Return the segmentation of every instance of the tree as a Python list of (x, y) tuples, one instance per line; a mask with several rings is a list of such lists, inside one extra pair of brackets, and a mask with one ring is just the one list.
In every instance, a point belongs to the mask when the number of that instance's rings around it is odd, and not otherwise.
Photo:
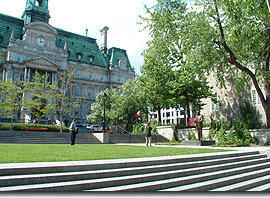
[(144, 113), (148, 112), (147, 106), (145, 102), (145, 96), (144, 92), (140, 86), (140, 84), (138, 80), (134, 80), (132, 81), (130, 80), (123, 85), (118, 88), (119, 92), (115, 98), (114, 103), (111, 104), (111, 112), (108, 114), (111, 114), (112, 120), (116, 123), (122, 124), (126, 126), (126, 130), (131, 132), (133, 128), (133, 126), (137, 121), (138, 120), (136, 116), (138, 112)]
[(106, 119), (106, 123), (111, 124), (109, 125), (120, 124), (124, 125), (127, 131), (131, 131), (133, 124), (135, 124), (137, 120), (136, 114), (139, 112), (144, 112), (145, 114), (148, 110), (145, 102), (144, 93), (140, 86), (138, 80), (132, 80), (134, 81), (129, 81), (124, 84), (116, 89), (110, 90), (108, 89), (104, 92), (97, 95), (96, 102), (92, 106), (93, 111), (91, 115), (87, 116), (87, 119), (92, 122), (102, 123), (104, 114), (104, 99), (103, 95), (106, 93), (107, 96), (105, 101)]
[[(201, 11), (196, 11), (189, 13), (187, 25), (188, 29), (182, 28), (184, 33), (183, 44), (187, 62), (195, 66), (208, 71), (216, 71), (220, 86), (225, 86), (225, 80), (229, 80), (234, 82), (235, 88), (241, 90), (250, 86), (250, 82), (254, 85), (264, 109), (267, 120), (267, 126), (270, 127), (270, 75), (269, 71), (270, 51), (270, 17), (268, 8), (265, 0), (199, 0), (198, 5)], [(263, 87), (264, 84), (264, 93)]]
[[(233, 81), (234, 86), (237, 90), (241, 90), (250, 86), (250, 81), (252, 82), (259, 96), (267, 118), (267, 124), (269, 127), (270, 113), (270, 76), (269, 71), (270, 49), (270, 29), (269, 25), (270, 17), (266, 1), (262, 0), (198, 0), (196, 12), (191, 8), (187, 9), (187, 4), (180, 0), (158, 0), (157, 5), (150, 9), (147, 8), (148, 17), (141, 17), (146, 24), (146, 28), (150, 30), (152, 38), (151, 42), (158, 46), (163, 45), (165, 50), (169, 51), (166, 56), (171, 64), (178, 65), (185, 68), (193, 68), (197, 74), (208, 74), (214, 71), (217, 75), (218, 85), (222, 87), (226, 87), (225, 80)], [(261, 86), (264, 85), (264, 94)]]
[(70, 116), (71, 113), (73, 109), (77, 108), (81, 105), (79, 103), (81, 98), (77, 98), (71, 97), (71, 93), (73, 76), (74, 75), (76, 71), (73, 70), (73, 72), (70, 68), (66, 71), (62, 71), (60, 75), (57, 76), (57, 80), (54, 83), (52, 87), (52, 91), (53, 95), (52, 99), (53, 109), (54, 114), (57, 118), (58, 114), (60, 117), (60, 125), (61, 125), (60, 129), (60, 133), (62, 133), (63, 123), (63, 116), (65, 115)]
[(171, 102), (170, 100), (171, 96), (169, 91), (172, 87), (172, 82), (173, 78), (172, 67), (164, 63), (160, 57), (161, 53), (158, 52), (157, 47), (153, 45), (148, 48), (148, 49), (144, 51), (144, 58), (145, 62), (141, 69), (142, 75), (139, 79), (142, 88), (145, 94), (145, 101), (153, 112), (158, 111), (158, 117), (161, 124), (161, 109), (163, 108), (170, 107)]
[(22, 87), (21, 87), (19, 82), (15, 83), (11, 83), (10, 81), (5, 81), (7, 82), (0, 82), (0, 96), (1, 102), (0, 107), (2, 116), (4, 116), (10, 118), (11, 118), (11, 126), (10, 130), (12, 130), (13, 126), (14, 115), (19, 114), (17, 113), (21, 110), (22, 104), (23, 92)]
[[(149, 94), (149, 102), (153, 107), (153, 111), (158, 110), (160, 112), (160, 108), (173, 107), (179, 108), (179, 105), (183, 105), (185, 109), (186, 123), (187, 123), (190, 116), (189, 107), (192, 103), (193, 107), (198, 106), (198, 99), (205, 98), (211, 96), (211, 88), (207, 86), (206, 79), (201, 69), (194, 67), (186, 62), (183, 47), (183, 42), (182, 40), (185, 35), (183, 35), (181, 28), (186, 26), (187, 14), (187, 4), (179, 0), (158, 0), (156, 5), (150, 9), (146, 8), (148, 17), (141, 17), (146, 29), (149, 29), (152, 38), (148, 43), (148, 48), (144, 52), (145, 63), (142, 69), (142, 81), (144, 82), (145, 92)], [(161, 122), (161, 115), (159, 114), (159, 122)]]

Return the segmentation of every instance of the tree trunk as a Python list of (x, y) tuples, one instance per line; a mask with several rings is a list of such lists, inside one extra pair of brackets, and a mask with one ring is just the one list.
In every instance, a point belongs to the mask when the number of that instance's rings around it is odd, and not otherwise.
[(158, 122), (161, 123), (162, 123), (161, 116), (161, 107), (159, 105), (157, 109), (158, 111)]
[(62, 133), (63, 129), (63, 117), (61, 112), (60, 121), (60, 133)]
[[(250, 77), (253, 84), (256, 90), (261, 102), (266, 115), (267, 127), (270, 127), (269, 120), (270, 122), (270, 85), (269, 83), (266, 79), (264, 83), (266, 93), (264, 97), (264, 95), (260, 87), (256, 77), (254, 73), (247, 67), (243, 66), (242, 64), (237, 61), (237, 58), (234, 53), (228, 45), (227, 46), (225, 35), (223, 29), (222, 23), (221, 22), (217, 4), (216, 0), (214, 2), (215, 7), (215, 11), (218, 17), (213, 19), (217, 22), (219, 28), (221, 39), (220, 43), (228, 54), (229, 54), (229, 58), (227, 58), (227, 61), (231, 64), (235, 66), (241, 71), (245, 73)], [(264, 71), (269, 72), (270, 51), (266, 52), (265, 56)], [(270, 34), (270, 30), (268, 30), (268, 34)]]

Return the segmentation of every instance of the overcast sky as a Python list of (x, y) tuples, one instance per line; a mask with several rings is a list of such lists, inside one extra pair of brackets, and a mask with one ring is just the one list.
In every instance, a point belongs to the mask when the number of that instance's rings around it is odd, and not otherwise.
[[(146, 48), (146, 43), (149, 38), (148, 33), (139, 31), (143, 28), (137, 24), (140, 14), (144, 15), (144, 5), (150, 7), (155, 4), (156, 0), (77, 0), (76, 1), (70, 0), (49, 0), (49, 9), (51, 18), (49, 23), (53, 26), (64, 30), (83, 35), (85, 35), (85, 29), (88, 28), (88, 36), (97, 39), (99, 46), (103, 40), (99, 32), (104, 26), (108, 26), (110, 29), (108, 35), (108, 47), (116, 47), (126, 49), (131, 63), (135, 68), (137, 75), (143, 63), (143, 58), (141, 55), (142, 51)], [(5, 1), (1, 0), (0, 13), (16, 17), (21, 19), (25, 6), (26, 0), (11, 0)]]

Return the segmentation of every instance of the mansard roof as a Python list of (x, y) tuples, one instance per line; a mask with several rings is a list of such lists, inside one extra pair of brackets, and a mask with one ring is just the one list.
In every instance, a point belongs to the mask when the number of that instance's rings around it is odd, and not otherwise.
[[(73, 61), (78, 61), (78, 54), (82, 54), (82, 60), (79, 62), (90, 64), (90, 56), (94, 57), (92, 64), (103, 67), (109, 67), (110, 65), (115, 66), (119, 64), (119, 60), (123, 57), (127, 59), (127, 65), (131, 70), (132, 68), (127, 55), (126, 50), (114, 47), (109, 49), (107, 54), (103, 54), (100, 50), (98, 45), (96, 39), (66, 31), (58, 28), (55, 28), (57, 32), (56, 39), (56, 47), (64, 49), (65, 43), (70, 55), (68, 60)], [(13, 30), (13, 39), (22, 39), (24, 23), (25, 22), (21, 19), (3, 14), (0, 13), (0, 47), (7, 48), (9, 43), (9, 39)]]
[(64, 49), (65, 43), (67, 49), (70, 53), (70, 55), (68, 59), (72, 61), (78, 61), (77, 56), (78, 58), (78, 54), (82, 54), (82, 60), (81, 62), (88, 64), (90, 63), (90, 58), (88, 57), (93, 56), (94, 60), (93, 65), (97, 65), (99, 66), (106, 67), (108, 66), (97, 44), (96, 39), (69, 32), (58, 28), (55, 29), (58, 31), (58, 35), (56, 37), (56, 46), (60, 48)]
[(124, 57), (127, 61), (127, 67), (132, 70), (133, 70), (130, 63), (128, 56), (126, 52), (126, 50), (119, 48), (113, 47), (108, 50), (108, 55), (110, 59), (110, 62), (113, 67), (119, 64), (119, 60)]
[(7, 48), (12, 31), (13, 31), (13, 38), (16, 39), (21, 39), (23, 30), (23, 26), (24, 24), (23, 20), (18, 18), (6, 15), (0, 13), (0, 37), (2, 38), (2, 42), (0, 42), (0, 47)]

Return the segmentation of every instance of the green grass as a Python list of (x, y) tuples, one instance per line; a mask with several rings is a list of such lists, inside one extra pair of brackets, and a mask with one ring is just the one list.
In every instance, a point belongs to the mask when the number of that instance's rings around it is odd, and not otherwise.
[(114, 159), (132, 158), (149, 157), (180, 155), (195, 154), (204, 153), (219, 152), (223, 152), (226, 150), (218, 149), (208, 149), (202, 148), (198, 149), (192, 148), (184, 148), (162, 147), (149, 147), (143, 146), (121, 145), (115, 145), (93, 144), (88, 145), (82, 144), (76, 144), (75, 146), (71, 146), (66, 144), (0, 144), (0, 163), (17, 163), (40, 162), (70, 161), (84, 161), (91, 160)]

